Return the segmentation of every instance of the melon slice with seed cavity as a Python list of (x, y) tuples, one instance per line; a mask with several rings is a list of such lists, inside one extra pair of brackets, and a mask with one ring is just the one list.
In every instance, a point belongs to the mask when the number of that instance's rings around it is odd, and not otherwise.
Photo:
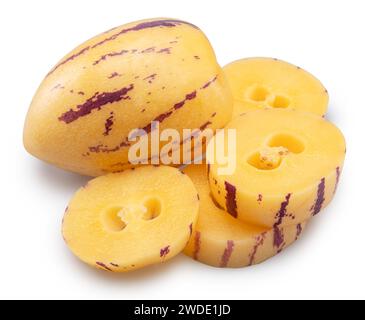
[(71, 201), (65, 215), (63, 223), (63, 236), (68, 246), (75, 255), (85, 263), (103, 270), (118, 272), (124, 272), (138, 269), (146, 266), (163, 262), (172, 258), (182, 251), (188, 241), (197, 218), (199, 203), (197, 191), (191, 180), (177, 169), (170, 167), (161, 167), (147, 166), (119, 173), (103, 176), (90, 181), (85, 187), (79, 190)]
[(237, 116), (241, 113), (262, 108), (271, 108), (294, 109), (310, 112), (323, 116), (326, 114), (329, 99), (327, 90), (320, 81), (311, 74), (303, 69), (297, 66), (284, 61), (273, 58), (248, 58), (233, 62), (224, 67), (224, 70), (233, 93), (235, 102), (233, 118)]
[[(217, 202), (234, 217), (240, 220), (267, 228), (296, 224), (306, 220), (322, 211), (331, 201), (337, 189), (345, 157), (346, 149), (345, 139), (341, 132), (336, 126), (319, 116), (311, 113), (285, 109), (263, 109), (249, 112), (238, 117), (229, 124), (211, 140), (208, 146), (207, 162), (212, 193)], [(219, 164), (214, 154), (210, 150), (212, 146), (219, 150), (227, 150), (228, 136), (228, 130), (234, 130), (237, 136), (235, 152), (231, 153), (232, 172), (221, 172), (226, 165)]]

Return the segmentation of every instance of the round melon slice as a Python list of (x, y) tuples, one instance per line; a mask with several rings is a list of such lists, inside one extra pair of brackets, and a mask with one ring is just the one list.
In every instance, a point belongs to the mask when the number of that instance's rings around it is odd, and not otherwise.
[[(216, 267), (227, 267), (236, 268), (249, 266), (260, 263), (274, 256), (279, 253), (299, 238), (306, 225), (306, 221), (295, 225), (284, 227), (278, 227), (269, 229), (255, 226), (239, 221), (235, 219), (221, 208), (214, 200), (210, 191), (209, 183), (206, 174), (206, 165), (192, 165), (185, 169), (185, 173), (192, 179), (200, 195), (200, 207), (198, 221), (194, 230), (193, 235), (184, 251), (185, 254), (198, 261)], [(283, 240), (280, 247), (276, 247), (276, 240), (279, 236)]]
[[(212, 193), (218, 203), (234, 217), (249, 223), (269, 228), (296, 224), (306, 220), (317, 214), (330, 203), (336, 191), (344, 161), (346, 149), (344, 137), (338, 128), (318, 115), (300, 111), (277, 109), (266, 109), (249, 112), (238, 117), (234, 120), (222, 131), (217, 134), (209, 143), (207, 159)], [(223, 172), (226, 166), (219, 164), (211, 150), (214, 145), (217, 150), (227, 150), (228, 134), (229, 129), (236, 133), (237, 140), (235, 152), (231, 152), (232, 171)], [(221, 140), (224, 146), (219, 146)]]
[(246, 111), (269, 107), (270, 108), (295, 109), (314, 113), (322, 116), (325, 115), (328, 105), (328, 92), (319, 80), (305, 70), (301, 68), (281, 60), (270, 58), (249, 58), (233, 62), (224, 67), (224, 70), (232, 90), (235, 101), (234, 112), (234, 117)]
[(63, 236), (68, 246), (75, 255), (87, 264), (107, 271), (122, 272), (134, 270), (150, 265), (160, 263), (171, 259), (183, 250), (190, 237), (198, 215), (199, 203), (197, 191), (191, 180), (177, 169), (170, 167), (158, 167), (148, 166), (115, 174), (111, 174), (97, 178), (89, 182), (85, 187), (78, 191), (70, 203), (65, 215), (63, 223)]

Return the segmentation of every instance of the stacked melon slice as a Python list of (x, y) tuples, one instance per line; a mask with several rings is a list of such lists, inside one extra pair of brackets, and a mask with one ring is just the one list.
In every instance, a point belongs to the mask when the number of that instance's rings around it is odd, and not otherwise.
[[(232, 89), (235, 102), (233, 120), (209, 142), (206, 166), (190, 166), (186, 171), (196, 185), (202, 198), (200, 208), (198, 222), (185, 253), (194, 259), (213, 266), (222, 267), (243, 267), (261, 262), (279, 253), (299, 238), (309, 220), (327, 206), (334, 196), (338, 185), (346, 151), (344, 137), (334, 125), (324, 119), (328, 101), (328, 92), (317, 79), (303, 69), (277, 59), (263, 58), (252, 58), (233, 62), (224, 68)], [(235, 130), (237, 139), (234, 157), (235, 171), (228, 174), (222, 173), (224, 166), (219, 164), (215, 150), (228, 150), (228, 130)]]

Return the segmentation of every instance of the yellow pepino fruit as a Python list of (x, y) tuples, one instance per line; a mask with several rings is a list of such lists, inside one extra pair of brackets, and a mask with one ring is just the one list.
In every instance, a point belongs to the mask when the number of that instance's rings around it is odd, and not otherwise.
[(235, 101), (233, 116), (237, 116), (242, 113), (250, 110), (254, 110), (262, 108), (272, 108), (295, 109), (314, 113), (322, 116), (326, 114), (329, 99), (327, 91), (320, 81), (311, 74), (299, 67), (278, 59), (268, 58), (248, 58), (232, 62), (223, 68), (227, 77), (232, 90)]
[[(200, 206), (198, 220), (193, 232), (193, 235), (184, 251), (185, 254), (198, 261), (216, 267), (228, 267), (233, 268), (244, 267), (260, 263), (279, 253), (299, 238), (306, 226), (306, 222), (299, 223), (295, 225), (284, 227), (279, 226), (270, 229), (255, 226), (239, 221), (223, 210), (215, 201), (212, 196), (207, 178), (205, 165), (191, 165), (183, 171), (192, 179), (197, 189), (200, 197)], [(275, 245), (280, 241), (280, 246)]]
[(62, 230), (63, 236), (68, 246), (75, 255), (84, 262), (99, 269), (116, 272), (125, 272), (135, 270), (150, 265), (164, 262), (172, 258), (182, 251), (188, 242), (197, 219), (199, 204), (197, 191), (191, 180), (177, 169), (170, 167), (162, 167), (147, 166), (134, 169), (130, 169), (121, 173), (111, 174), (91, 180), (84, 188), (79, 190), (71, 201), (65, 213)]
[[(299, 111), (279, 109), (265, 109), (249, 112), (238, 117), (227, 125), (225, 129), (216, 135), (209, 143), (207, 157), (209, 177), (213, 196), (221, 206), (225, 208), (232, 216), (241, 220), (268, 228), (296, 224), (306, 220), (317, 214), (330, 203), (336, 191), (344, 161), (346, 150), (345, 140), (339, 129), (318, 115)], [(220, 174), (222, 168), (215, 160), (215, 155), (209, 151), (219, 140), (226, 146), (228, 142), (226, 132), (232, 129), (237, 134), (236, 152), (231, 158), (236, 164), (233, 174)]]
[[(135, 22), (121, 26), (99, 35), (81, 45), (65, 57), (51, 70), (42, 83), (33, 100), (26, 121), (24, 131), (24, 145), (29, 152), (40, 159), (64, 169), (87, 175), (96, 176), (111, 172), (117, 172), (130, 166), (129, 149), (137, 142), (128, 140), (131, 131), (144, 132), (145, 136), (150, 136), (153, 130), (152, 121), (160, 124), (160, 129), (170, 128), (179, 131), (181, 138), (183, 129), (214, 129), (223, 127), (232, 119), (233, 99), (223, 71), (218, 64), (213, 50), (207, 38), (199, 28), (187, 22), (171, 19), (162, 18)], [(168, 142), (162, 142), (156, 153), (151, 149), (143, 160), (150, 162), (151, 158), (159, 157), (161, 148)], [(177, 146), (187, 142), (182, 138), (178, 141)]]

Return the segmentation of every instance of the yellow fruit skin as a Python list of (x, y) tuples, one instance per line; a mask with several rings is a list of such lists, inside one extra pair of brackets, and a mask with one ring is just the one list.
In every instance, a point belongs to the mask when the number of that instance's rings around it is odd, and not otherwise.
[(323, 116), (326, 114), (329, 99), (327, 90), (318, 79), (303, 69), (284, 61), (272, 58), (266, 58), (250, 58), (238, 60), (227, 65), (223, 68), (232, 90), (235, 102), (234, 107), (233, 118), (247, 111), (265, 108), (287, 108), (310, 112)]
[[(227, 125), (225, 131), (229, 129), (236, 129), (237, 135), (237, 152), (236, 156), (237, 166), (235, 172), (231, 175), (218, 175), (219, 166), (209, 154), (207, 158), (209, 177), (212, 193), (217, 202), (233, 216), (246, 222), (268, 228), (297, 224), (316, 215), (331, 202), (337, 188), (345, 157), (346, 147), (343, 135), (333, 124), (314, 114), (290, 110), (267, 109), (249, 112), (237, 118)], [(260, 166), (256, 167), (249, 162), (253, 154), (267, 150), (269, 142), (282, 135), (297, 138), (303, 145), (303, 151), (298, 153), (290, 152), (284, 153), (276, 168), (268, 169)], [(277, 144), (272, 150), (282, 150)], [(284, 138), (282, 142), (285, 148), (287, 143)], [(215, 139), (209, 143), (214, 143)]]
[[(218, 206), (215, 203), (211, 196), (208, 180), (206, 174), (206, 167), (203, 165), (193, 165), (183, 170), (193, 181), (199, 193), (200, 199), (200, 206), (198, 220), (192, 236), (187, 246), (184, 251), (185, 254), (198, 261), (216, 267), (226, 267), (233, 268), (244, 267), (260, 263), (276, 255), (299, 238), (306, 226), (306, 222), (299, 223), (295, 225), (273, 229), (269, 229), (255, 226), (237, 220)], [(276, 245), (278, 241), (282, 241), (279, 246)]]
[[(199, 202), (197, 190), (191, 180), (176, 168), (147, 166), (128, 170), (122, 173), (110, 174), (92, 180), (75, 194), (66, 211), (63, 222), (62, 231), (65, 242), (73, 253), (84, 262), (99, 269), (115, 272), (126, 272), (136, 270), (154, 264), (162, 263), (174, 257), (183, 250), (190, 238), (198, 216)], [(155, 215), (150, 214), (152, 201), (159, 202), (159, 210), (154, 209)]]
[(213, 129), (224, 127), (232, 116), (233, 98), (223, 72), (218, 64), (213, 50), (206, 36), (196, 27), (186, 22), (165, 18), (134, 22), (117, 28), (95, 37), (81, 45), (64, 58), (47, 76), (40, 86), (33, 100), (25, 122), (24, 135), (24, 144), (29, 153), (40, 159), (64, 169), (91, 176), (97, 176), (109, 172), (117, 172), (130, 166), (128, 156), (129, 145), (127, 138), (131, 130), (143, 129), (149, 134), (151, 121), (160, 121), (160, 130), (167, 128), (177, 129), (181, 134), (183, 129), (209, 128)]

